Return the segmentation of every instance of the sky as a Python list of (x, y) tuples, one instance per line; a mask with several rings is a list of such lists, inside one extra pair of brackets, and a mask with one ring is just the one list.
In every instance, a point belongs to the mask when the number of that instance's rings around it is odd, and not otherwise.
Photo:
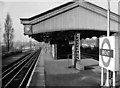
[[(14, 30), (14, 41), (21, 41), (26, 42), (24, 41), (29, 41), (29, 40), (28, 36), (25, 36), (24, 33), (23, 26), (20, 22), (20, 18), (28, 18), (36, 15), (46, 11), (55, 7), (63, 4), (67, 2), (71, 1), (73, 0), (0, 0), (0, 7), (3, 7), (1, 8), (0, 9), (0, 29), (1, 27), (0, 34), (0, 40), (3, 41), (3, 40), (2, 36), (3, 38), (4, 28), (4, 24), (5, 18), (7, 13), (9, 13), (12, 19), (13, 26)], [(99, 6), (104, 7), (102, 8), (107, 8), (107, 0), (85, 0), (88, 1)], [(110, 8), (112, 12), (118, 13), (118, 1), (120, 1), (120, 0), (110, 0), (111, 4)]]

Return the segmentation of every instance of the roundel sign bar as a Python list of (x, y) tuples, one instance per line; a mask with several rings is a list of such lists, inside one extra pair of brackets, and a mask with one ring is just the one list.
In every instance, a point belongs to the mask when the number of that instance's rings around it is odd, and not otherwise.
[(99, 66), (100, 66), (107, 69), (112, 71), (116, 71), (119, 70), (119, 57), (118, 53), (119, 55), (118, 42), (118, 37), (116, 36), (111, 36), (109, 37), (103, 37), (99, 39)]

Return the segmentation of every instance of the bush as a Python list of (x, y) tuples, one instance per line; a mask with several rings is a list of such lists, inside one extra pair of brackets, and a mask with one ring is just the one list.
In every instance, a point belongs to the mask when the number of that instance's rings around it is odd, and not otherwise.
[(16, 49), (12, 50), (11, 51), (2, 53), (2, 58), (4, 58), (17, 54), (22, 53), (22, 50), (14, 50)]

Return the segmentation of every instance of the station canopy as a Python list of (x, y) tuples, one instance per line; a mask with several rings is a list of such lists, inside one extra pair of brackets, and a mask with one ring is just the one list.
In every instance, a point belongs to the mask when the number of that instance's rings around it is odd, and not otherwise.
[[(99, 37), (102, 35), (106, 35), (107, 33), (107, 10), (103, 8), (89, 2), (82, 0), (73, 0), (75, 1), (71, 1), (59, 6), (47, 11), (34, 16), (29, 18), (20, 18), (21, 22), (24, 26), (24, 34), (27, 35), (31, 36), (31, 37), (40, 42), (43, 41), (55, 43), (58, 40), (67, 40), (72, 41), (74, 38), (74, 34), (79, 32), (80, 34), (81, 32), (81, 38), (85, 38), (89, 37), (90, 38), (94, 36)], [(119, 15), (115, 13), (111, 12), (110, 13), (110, 34), (117, 33), (119, 32), (119, 26), (120, 24)]]

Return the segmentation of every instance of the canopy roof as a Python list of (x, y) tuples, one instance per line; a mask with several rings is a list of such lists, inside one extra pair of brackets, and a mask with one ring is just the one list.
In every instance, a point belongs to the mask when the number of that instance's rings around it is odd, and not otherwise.
[[(101, 34), (105, 34), (105, 33), (107, 29), (107, 10), (103, 8), (86, 1), (82, 0), (75, 0), (70, 2), (69, 2), (52, 9), (45, 12), (39, 14), (30, 18), (20, 18), (21, 22), (24, 26), (24, 32), (25, 34), (33, 36), (34, 38), (38, 38), (34, 36), (37, 36), (41, 34), (41, 36), (48, 34), (49, 34), (48, 36), (52, 34), (53, 34), (57, 33), (61, 31), (64, 32), (69, 31), (71, 33), (75, 31), (80, 32), (85, 36), (89, 35), (88, 36), (88, 37), (92, 35), (93, 36), (100, 36)], [(112, 12), (110, 14), (110, 31), (113, 32), (111, 33), (118, 32), (120, 22), (119, 17), (119, 15)], [(89, 31), (91, 33), (95, 33), (93, 34), (89, 34)], [(84, 34), (88, 33), (87, 35)], [(84, 32), (87, 31), (86, 33)], [(92, 31), (94, 32), (91, 32)], [(55, 33), (52, 33), (53, 32)], [(100, 33), (97, 33), (98, 32)]]

